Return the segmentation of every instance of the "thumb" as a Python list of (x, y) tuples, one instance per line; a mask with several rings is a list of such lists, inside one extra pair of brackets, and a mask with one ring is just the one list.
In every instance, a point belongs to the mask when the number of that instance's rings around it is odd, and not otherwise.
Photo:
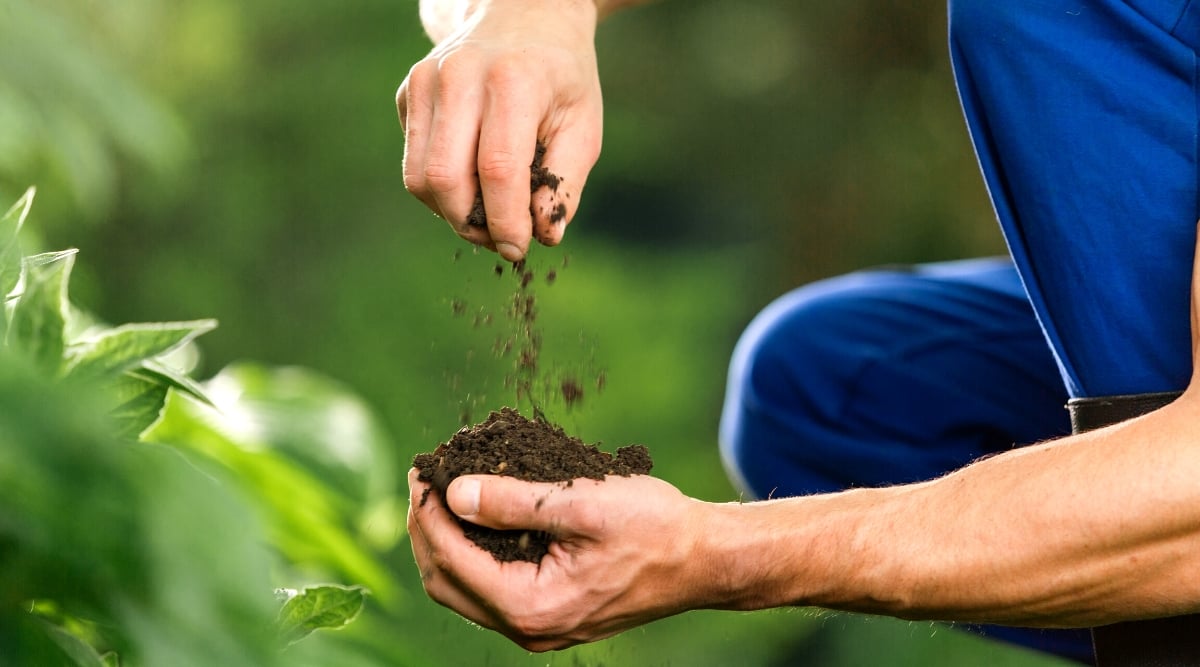
[(563, 518), (550, 510), (552, 505), (546, 501), (566, 490), (560, 484), (526, 482), (511, 477), (494, 475), (467, 475), (456, 478), (447, 488), (445, 496), (449, 508), (461, 519), (486, 527), (501, 530), (534, 530), (555, 533)]

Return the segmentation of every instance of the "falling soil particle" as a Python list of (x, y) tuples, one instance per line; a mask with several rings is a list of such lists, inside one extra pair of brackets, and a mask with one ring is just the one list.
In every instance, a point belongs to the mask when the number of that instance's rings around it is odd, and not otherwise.
[(583, 389), (579, 382), (573, 378), (566, 378), (561, 383), (561, 394), (568, 408), (573, 407), (578, 401), (582, 400), (584, 393)]
[[(419, 471), (419, 479), (430, 484), (439, 491), (438, 502), (443, 502), (444, 492), (451, 481), (460, 475), (479, 474), (496, 474), (534, 482), (557, 482), (569, 487), (577, 479), (603, 480), (607, 475), (627, 476), (650, 473), (653, 463), (648, 451), (643, 445), (632, 445), (620, 448), (612, 455), (565, 433), (562, 428), (540, 419), (529, 420), (512, 408), (502, 408), (477, 425), (462, 428), (449, 441), (440, 444), (433, 452), (416, 455), (413, 464)], [(460, 520), (465, 535), (500, 562), (523, 561), (539, 563), (555, 537), (547, 533), (518, 530), (502, 531), (486, 528)], [(420, 501), (423, 506), (428, 499), (428, 493)]]

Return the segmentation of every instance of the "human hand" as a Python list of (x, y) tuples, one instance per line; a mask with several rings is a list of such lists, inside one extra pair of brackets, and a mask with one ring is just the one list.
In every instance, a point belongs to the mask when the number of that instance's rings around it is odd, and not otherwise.
[(522, 561), (501, 563), (469, 540), (433, 490), (422, 504), (428, 486), (418, 480), (415, 468), (410, 473), (409, 532), (424, 586), (430, 597), (478, 624), (500, 632), (529, 651), (547, 651), (601, 639), (645, 623), (703, 605), (711, 594), (706, 588), (715, 578), (705, 571), (706, 561), (692, 550), (698, 540), (696, 514), (705, 504), (686, 497), (667, 482), (645, 475), (607, 477), (605, 481), (578, 479), (570, 485), (525, 482), (502, 476), (462, 476), (451, 483), (445, 492), (451, 509), (465, 520), (495, 529), (521, 529), (551, 532), (555, 538), (540, 565)]
[[(545, 245), (557, 245), (576, 210), (587, 175), (599, 156), (602, 131), (602, 102), (593, 42), (598, 10), (592, 0), (528, 0), (518, 3), (475, 2), (461, 23), (413, 68), (397, 92), (396, 102), (405, 137), (404, 186), (465, 239), (498, 252), (507, 260), (517, 261), (526, 256), (532, 237)], [(561, 179), (556, 188), (543, 187), (530, 194), (530, 169), (539, 141), (547, 148), (541, 166)], [(486, 228), (467, 223), (479, 191), (486, 211)]]

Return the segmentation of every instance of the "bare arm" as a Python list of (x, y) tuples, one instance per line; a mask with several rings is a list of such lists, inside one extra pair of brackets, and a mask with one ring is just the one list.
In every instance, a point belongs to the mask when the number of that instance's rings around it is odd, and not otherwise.
[[(1046, 627), (1078, 627), (1200, 611), (1200, 377), (1200, 241), (1198, 237), (1192, 277), (1191, 314), (1193, 374), (1187, 391), (1173, 403), (1145, 416), (1099, 430), (1013, 451), (977, 463), (938, 480), (914, 485), (763, 504), (740, 510), (768, 524), (806, 532), (791, 539), (808, 546), (816, 570), (803, 576), (804, 563), (791, 557), (791, 572), (773, 572), (777, 593), (762, 585), (738, 603), (750, 607), (802, 603), (920, 618), (989, 622)], [(822, 531), (804, 519), (844, 518), (843, 527)], [(823, 588), (819, 584), (823, 577), (836, 584)]]
[[(600, 17), (639, 0), (422, 0), (419, 15), (435, 45), (429, 54), (413, 67), (397, 92), (396, 104), (405, 133), (404, 186), (467, 240), (494, 250), (514, 262), (524, 257), (533, 238), (546, 245), (557, 245), (577, 209), (587, 175), (599, 156), (602, 131), (602, 105), (594, 45), (595, 26)], [(530, 193), (530, 167), (539, 141), (547, 148), (541, 165), (561, 179), (556, 186)], [(486, 214), (486, 227), (468, 224), (478, 194)]]
[[(732, 606), (758, 607), (797, 603), (921, 618), (1051, 627), (1079, 627), (1200, 611), (1200, 383), (1200, 241), (1198, 237), (1192, 277), (1191, 313), (1193, 372), (1189, 387), (1177, 401), (1148, 415), (1088, 433), (1017, 450), (982, 461), (928, 483), (713, 510), (728, 521), (740, 513), (777, 529), (797, 531), (787, 546), (804, 545), (815, 568), (806, 573), (805, 557), (781, 553), (782, 541), (767, 546), (766, 563), (774, 556), (789, 563), (766, 577), (750, 578), (760, 584)], [(737, 582), (726, 582), (732, 602)]]
[[(706, 549), (723, 565), (714, 571), (731, 573), (714, 596), (731, 609), (803, 604), (918, 618), (1054, 627), (1077, 627), (1200, 610), (1200, 446), (1200, 393), (1191, 391), (1173, 404), (1150, 415), (1103, 430), (1023, 449), (979, 462), (938, 480), (921, 484), (734, 506), (705, 507), (707, 534), (737, 535), (737, 540)], [(721, 526), (743, 527), (733, 532)]]
[(1200, 393), (1190, 391), (1170, 406), (1125, 424), (992, 457), (933, 482), (751, 503), (712, 504), (687, 498), (665, 482), (647, 476), (578, 482), (570, 488), (523, 483), (507, 478), (479, 478), (478, 496), (463, 477), (447, 490), (451, 507), (470, 520), (495, 527), (553, 531), (557, 539), (540, 568), (527, 563), (498, 564), (462, 536), (461, 530), (436, 503), (417, 504), (424, 486), (416, 482), (409, 529), (427, 591), (435, 600), (533, 650), (556, 649), (601, 638), (685, 610), (703, 608), (746, 610), (799, 605), (927, 619), (1051, 627), (1077, 627), (1200, 611), (1200, 449), (1195, 425), (1200, 423)]

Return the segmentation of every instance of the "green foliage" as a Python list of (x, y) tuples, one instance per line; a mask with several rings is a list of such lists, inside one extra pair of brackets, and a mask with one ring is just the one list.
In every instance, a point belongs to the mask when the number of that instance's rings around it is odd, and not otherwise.
[(281, 641), (290, 645), (302, 639), (318, 629), (342, 627), (354, 620), (362, 610), (367, 594), (364, 588), (329, 585), (308, 587), (300, 591), (285, 589), (277, 591), (286, 599), (277, 619), (277, 630)]
[(29, 256), (23, 262), (23, 292), (15, 299), (8, 327), (7, 344), (26, 355), (44, 372), (50, 375), (56, 375), (62, 367), (66, 321), (66, 295), (68, 279), (74, 262), (75, 250)]
[[(329, 574), (367, 583), (394, 601), (394, 585), (372, 549), (359, 546), (356, 521), (371, 508), (394, 506), (388, 478), (360, 484), (360, 493), (344, 493), (281, 453), (253, 449), (286, 442), (315, 451), (339, 448), (327, 438), (373, 434), (375, 440), (361, 443), (367, 457), (384, 451), (369, 413), (352, 394), (297, 369), (287, 371), (324, 391), (308, 393), (306, 406), (316, 415), (339, 415), (345, 430), (315, 429), (302, 435), (265, 420), (252, 442), (222, 437), (224, 416), (178, 363), (178, 352), (216, 324), (211, 320), (101, 327), (69, 303), (69, 281), (76, 252), (41, 253), (18, 260), (17, 237), (33, 197), (32, 189), (0, 221), (0, 274), (6, 286), (6, 336), (0, 346), (0, 537), (0, 665), (269, 665), (286, 663), (271, 628), (290, 645), (319, 628), (340, 628), (354, 619), (365, 604), (366, 587), (311, 586), (279, 608), (271, 596), (273, 571), (295, 577)], [(258, 405), (289, 405), (288, 383), (260, 384), (253, 395)], [(241, 406), (234, 395), (223, 401), (230, 414), (275, 414), (269, 409)], [(157, 445), (137, 437), (156, 423)], [(233, 370), (217, 383), (229, 390), (229, 379), (247, 371)], [(263, 548), (265, 533), (278, 556)], [(256, 368), (257, 376), (271, 376), (270, 369)], [(371, 464), (357, 459), (358, 472)]]
[(16, 196), (6, 188), (18, 182), (22, 187), (31, 180), (44, 186), (43, 190), (62, 194), (52, 207), (62, 211), (75, 203), (70, 222), (93, 221), (108, 213), (118, 192), (120, 165), (129, 161), (149, 171), (164, 173), (179, 163), (187, 140), (176, 115), (159, 98), (144, 88), (128, 70), (131, 55), (106, 43), (105, 36), (121, 35), (123, 39), (146, 38), (152, 27), (132, 20), (131, 12), (150, 12), (155, 4), (137, 0), (120, 3), (80, 3), (73, 0), (0, 0), (0, 197)]
[(101, 331), (75, 344), (70, 351), (67, 372), (85, 376), (106, 375), (127, 371), (143, 365), (148, 360), (166, 355), (190, 342), (196, 337), (215, 328), (217, 323), (213, 320), (202, 321), (141, 324), (129, 324)]
[[(0, 220), (0, 296), (6, 296), (14, 290), (20, 280), (22, 259), (18, 236), (31, 207), (36, 189), (30, 187), (25, 193), (6, 213)], [(3, 318), (5, 327), (8, 318)]]
[[(367, 586), (385, 605), (395, 603), (399, 591), (388, 570), (375, 553), (392, 546), (399, 537), (402, 523), (395, 511), (394, 488), (376, 489), (375, 495), (366, 495), (366, 482), (343, 486), (337, 483), (347, 475), (342, 462), (315, 462), (289, 456), (287, 446), (366, 448), (371, 442), (328, 441), (329, 432), (316, 430), (305, 433), (301, 444), (288, 437), (298, 435), (270, 408), (272, 401), (241, 400), (242, 390), (234, 378), (244, 374), (262, 374), (270, 371), (256, 367), (233, 367), (205, 385), (219, 407), (215, 409), (171, 392), (162, 419), (143, 435), (148, 442), (169, 443), (202, 457), (204, 461), (230, 473), (235, 484), (255, 500), (255, 510), (267, 528), (271, 541), (286, 559), (314, 577), (338, 576)], [(340, 411), (338, 405), (349, 406), (344, 418), (369, 423), (369, 415), (354, 396), (340, 392), (322, 408), (330, 413)], [(389, 528), (389, 541), (375, 547), (360, 528), (368, 514)], [(362, 462), (365, 467), (377, 463), (382, 471), (391, 467), (386, 456)], [(378, 507), (393, 508), (393, 513), (370, 512)], [(369, 432), (370, 426), (348, 428), (359, 433)], [(293, 374), (308, 374), (295, 368), (286, 370)]]

